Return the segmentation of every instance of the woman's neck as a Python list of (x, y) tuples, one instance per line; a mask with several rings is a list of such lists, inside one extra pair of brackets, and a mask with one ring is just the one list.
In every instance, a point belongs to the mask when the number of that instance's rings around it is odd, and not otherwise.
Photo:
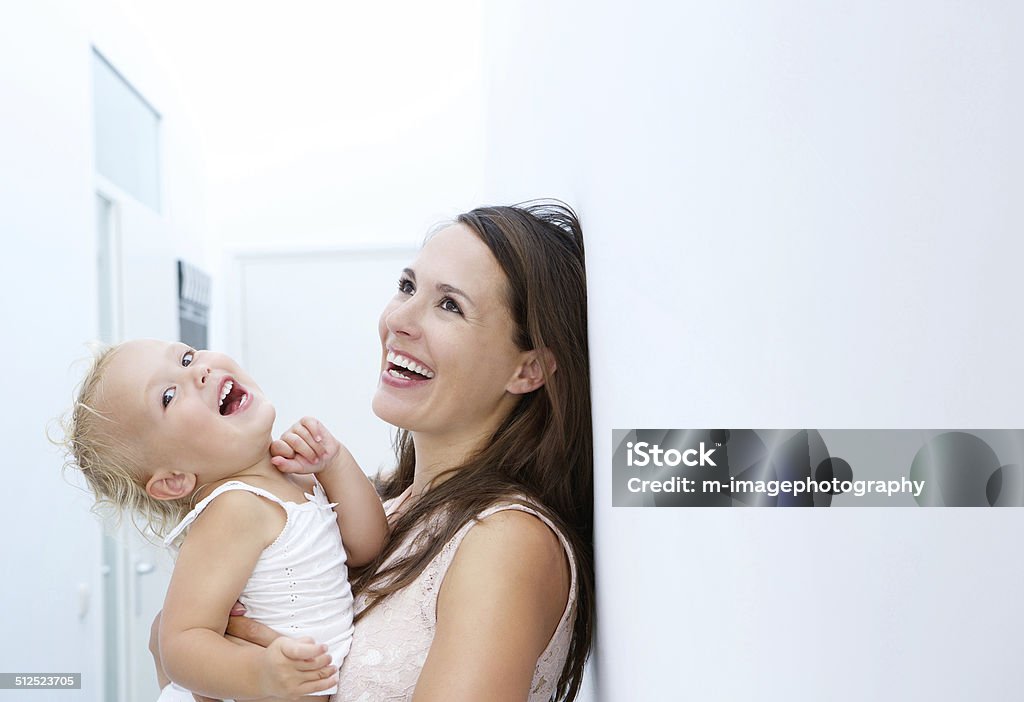
[(461, 467), (490, 435), (454, 438), (448, 437), (426, 436), (420, 433), (412, 432), (412, 438), (415, 449), (416, 462), (411, 496), (415, 498), (421, 495), (433, 486), (443, 482), (454, 474), (449, 469)]

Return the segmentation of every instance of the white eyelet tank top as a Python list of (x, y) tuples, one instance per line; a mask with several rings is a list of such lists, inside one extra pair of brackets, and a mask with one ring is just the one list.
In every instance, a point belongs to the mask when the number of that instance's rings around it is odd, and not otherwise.
[[(267, 491), (240, 481), (230, 481), (218, 487), (186, 516), (164, 540), (169, 546), (179, 534), (190, 525), (215, 498), (229, 490), (246, 490), (280, 505), (286, 513), (286, 523), (276, 540), (263, 551), (239, 598), (247, 610), (247, 615), (281, 634), (296, 638), (310, 635), (316, 642), (327, 645), (334, 665), (340, 666), (349, 652), (353, 636), (353, 599), (347, 573), (346, 556), (333, 507), (319, 483), (315, 483), (313, 495), (306, 493), (307, 503), (286, 502)], [(335, 693), (335, 688), (316, 694), (320, 696)]]

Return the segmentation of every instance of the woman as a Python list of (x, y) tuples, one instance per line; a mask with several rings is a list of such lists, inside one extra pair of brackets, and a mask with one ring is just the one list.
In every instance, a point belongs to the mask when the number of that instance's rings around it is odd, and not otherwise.
[[(592, 450), (583, 236), (575, 213), (560, 204), (533, 204), (475, 209), (429, 238), (415, 261), (402, 273), (396, 294), (381, 316), (382, 373), (372, 407), (378, 416), (400, 428), (396, 442), (399, 466), (380, 486), (391, 526), (389, 541), (376, 560), (353, 575), (357, 627), (350, 654), (340, 672), (338, 700), (525, 700), (574, 699), (592, 640), (594, 613), (592, 542)], [(233, 616), (227, 632), (265, 646), (277, 635), (254, 622)], [(288, 432), (273, 450), (291, 458)]]

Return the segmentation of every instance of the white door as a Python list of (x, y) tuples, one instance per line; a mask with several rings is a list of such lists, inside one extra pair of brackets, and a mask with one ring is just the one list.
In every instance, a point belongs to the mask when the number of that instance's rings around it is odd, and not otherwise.
[(375, 417), (370, 407), (380, 370), (380, 345), (377, 329), (379, 314), (395, 293), (402, 269), (410, 264), (418, 251), (412, 248), (236, 253), (231, 267), (233, 280), (228, 283), (232, 352), (267, 395), (276, 408), (275, 436), (304, 415), (317, 416), (352, 452), (367, 473), (373, 474), (381, 467), (393, 467), (390, 426)]
[[(142, 336), (172, 339), (177, 337), (175, 261), (162, 217), (109, 183), (102, 182), (97, 195), (98, 275), (98, 311), (102, 341), (109, 343)], [(103, 549), (104, 569), (104, 701), (156, 699), (158, 688), (155, 673), (148, 650), (149, 629), (154, 616), (161, 607), (173, 564), (164, 549), (149, 542), (127, 520), (118, 529), (105, 532)]]

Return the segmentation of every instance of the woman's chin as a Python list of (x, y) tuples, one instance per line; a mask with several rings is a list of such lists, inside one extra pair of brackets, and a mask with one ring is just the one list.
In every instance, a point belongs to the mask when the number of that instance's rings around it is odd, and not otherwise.
[(387, 396), (387, 389), (379, 386), (372, 400), (371, 407), (374, 414), (383, 421), (387, 423), (402, 429), (408, 428), (407, 425), (408, 409), (404, 407), (404, 403), (397, 402), (395, 398)]

